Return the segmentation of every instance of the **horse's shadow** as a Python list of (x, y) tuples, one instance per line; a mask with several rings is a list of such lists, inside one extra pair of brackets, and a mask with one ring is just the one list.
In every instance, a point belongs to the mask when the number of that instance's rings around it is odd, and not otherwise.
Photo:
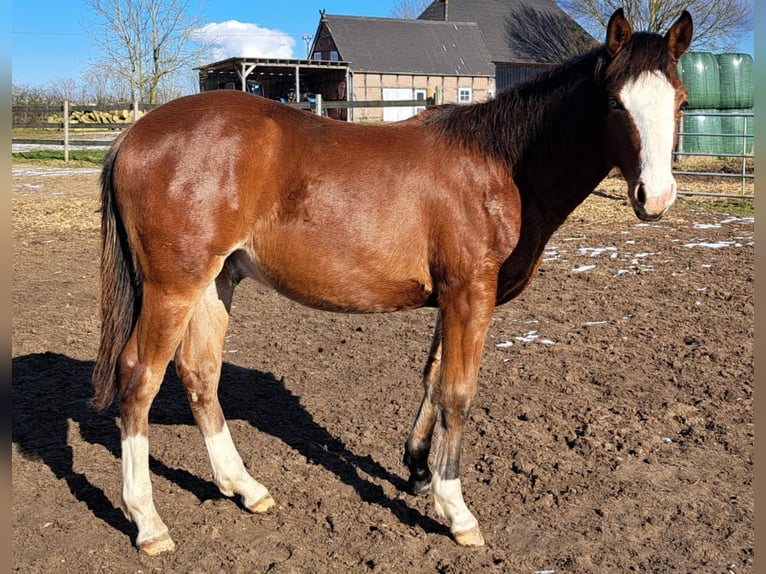
[[(86, 504), (93, 514), (117, 530), (134, 537), (135, 529), (99, 487), (91, 483), (85, 475), (74, 470), (72, 447), (68, 443), (70, 420), (77, 423), (83, 440), (104, 447), (118, 460), (120, 454), (120, 434), (115, 422), (118, 412), (115, 405), (102, 412), (97, 412), (87, 404), (93, 392), (90, 379), (94, 363), (76, 360), (57, 353), (41, 353), (12, 359), (12, 440), (24, 456), (43, 461), (58, 478), (64, 480), (75, 497)], [(228, 420), (239, 419), (247, 421), (256, 429), (276, 437), (314, 463), (333, 473), (343, 482), (353, 487), (362, 500), (388, 509), (404, 524), (421, 527), (426, 532), (444, 534), (447, 528), (411, 507), (401, 498), (390, 499), (379, 485), (361, 476), (359, 470), (376, 479), (388, 481), (399, 490), (406, 490), (406, 481), (386, 469), (368, 455), (360, 456), (350, 451), (343, 442), (314, 421), (295, 395), (270, 373), (249, 370), (224, 363), (219, 392), (222, 407)], [(151, 410), (150, 424), (195, 425), (185, 395), (171, 367)], [(170, 467), (150, 454), (150, 468), (153, 473), (169, 480), (192, 493), (201, 501), (223, 497), (212, 482), (182, 469)], [(115, 473), (119, 473), (119, 465), (115, 463)]]

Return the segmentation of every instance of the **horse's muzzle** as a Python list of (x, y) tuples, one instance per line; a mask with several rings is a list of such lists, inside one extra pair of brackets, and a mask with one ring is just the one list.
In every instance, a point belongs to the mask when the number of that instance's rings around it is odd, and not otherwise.
[(628, 195), (631, 205), (637, 217), (643, 221), (656, 221), (662, 218), (667, 211), (674, 202), (676, 197), (677, 187), (675, 180), (672, 180), (668, 185), (664, 186), (659, 190), (650, 188), (644, 181), (638, 179), (637, 183), (629, 184)]

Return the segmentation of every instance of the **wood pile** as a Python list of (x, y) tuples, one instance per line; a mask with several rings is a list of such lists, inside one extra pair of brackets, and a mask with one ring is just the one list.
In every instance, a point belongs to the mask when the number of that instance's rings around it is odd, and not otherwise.
[[(76, 110), (69, 113), (69, 124), (106, 124), (129, 123), (134, 122), (134, 115), (133, 110), (126, 109), (111, 111), (95, 110)], [(50, 123), (63, 123), (63, 116), (59, 115), (50, 115), (47, 121)], [(143, 115), (140, 110), (138, 116)]]

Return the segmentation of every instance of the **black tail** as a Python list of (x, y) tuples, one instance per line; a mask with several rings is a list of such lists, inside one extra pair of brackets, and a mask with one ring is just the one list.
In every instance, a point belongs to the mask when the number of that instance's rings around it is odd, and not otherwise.
[(111, 406), (118, 392), (117, 368), (118, 360), (132, 332), (141, 305), (141, 288), (140, 279), (134, 269), (133, 260), (125, 231), (114, 201), (114, 175), (113, 170), (122, 138), (120, 136), (113, 146), (105, 161), (101, 176), (101, 266), (100, 271), (101, 293), (101, 332), (100, 343), (92, 378), (94, 394), (91, 404), (100, 410)]

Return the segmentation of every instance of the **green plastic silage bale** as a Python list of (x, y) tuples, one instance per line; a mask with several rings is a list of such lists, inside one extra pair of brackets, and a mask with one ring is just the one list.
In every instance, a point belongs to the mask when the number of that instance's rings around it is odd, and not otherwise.
[(748, 109), (732, 110), (725, 110), (725, 115), (721, 116), (721, 131), (722, 135), (721, 142), (723, 153), (732, 154), (749, 154), (753, 152), (754, 134), (754, 116), (747, 116), (742, 114), (753, 113), (753, 108)]
[(744, 53), (729, 53), (717, 55), (720, 83), (720, 96), (719, 109), (748, 109), (754, 106), (753, 60), (751, 55)]
[(721, 117), (717, 109), (698, 109), (685, 113), (682, 120), (682, 133), (679, 144), (680, 151), (689, 153), (718, 154), (722, 153), (722, 136)]
[(689, 109), (693, 110), (704, 109), (717, 109), (720, 104), (720, 78), (718, 61), (715, 55), (709, 52), (686, 52), (679, 61), (678, 68), (681, 79), (686, 87), (688, 94)]

